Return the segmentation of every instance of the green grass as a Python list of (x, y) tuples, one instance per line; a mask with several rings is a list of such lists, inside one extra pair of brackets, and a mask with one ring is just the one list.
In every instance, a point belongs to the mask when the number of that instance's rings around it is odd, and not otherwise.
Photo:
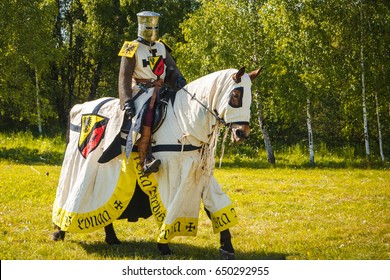
[[(234, 203), (240, 219), (239, 225), (231, 229), (237, 259), (288, 259), (309, 260), (313, 259), (330, 260), (346, 259), (351, 260), (390, 260), (390, 173), (387, 167), (365, 169), (348, 167), (326, 168), (310, 167), (290, 168), (286, 166), (272, 167), (252, 159), (238, 159), (233, 157), (225, 159), (223, 167), (215, 170), (215, 175)], [(123, 241), (123, 245), (118, 247), (109, 247), (104, 242), (104, 231), (100, 230), (86, 234), (68, 233), (64, 242), (52, 242), (51, 237), (53, 230), (51, 222), (51, 211), (59, 176), (62, 154), (64, 147), (62, 140), (41, 138), (33, 139), (28, 135), (6, 136), (0, 134), (0, 259), (36, 259), (41, 260), (66, 259), (161, 259), (155, 244), (157, 231), (155, 221), (151, 218), (135, 223), (129, 223), (123, 220), (114, 223), (119, 238)], [(212, 234), (211, 223), (201, 210), (198, 236), (174, 238), (171, 247), (175, 253), (172, 259), (218, 259), (219, 236)]]
[(63, 137), (59, 136), (54, 138), (42, 137), (34, 138), (31, 132), (20, 132), (22, 133), (10, 134), (6, 134), (0, 133), (0, 160), (9, 161), (13, 163), (32, 164), (38, 165), (43, 164), (61, 164), (66, 145)]

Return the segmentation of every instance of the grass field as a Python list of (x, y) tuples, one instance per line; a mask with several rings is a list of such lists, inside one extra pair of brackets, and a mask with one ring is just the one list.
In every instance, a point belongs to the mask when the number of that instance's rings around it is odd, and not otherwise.
[[(220, 169), (216, 169), (215, 174), (225, 191), (233, 201), (240, 219), (239, 225), (231, 229), (237, 259), (359, 260), (390, 260), (390, 173), (388, 168), (367, 169), (359, 168), (292, 168), (267, 166), (259, 163), (260, 169), (252, 162), (232, 160)], [(100, 230), (87, 234), (68, 234), (64, 242), (52, 242), (51, 237), (53, 230), (51, 222), (51, 211), (59, 176), (61, 159), (64, 146), (61, 140), (36, 139), (25, 142), (23, 148), (15, 139), (2, 136), (0, 143), (0, 254), (1, 260), (28, 259), (46, 260), (59, 259), (161, 259), (154, 241), (157, 231), (153, 217), (134, 224), (119, 220), (114, 223), (118, 236), (123, 242), (122, 246), (110, 247), (104, 243), (104, 231)], [(211, 224), (205, 214), (201, 210), (198, 236), (175, 238), (171, 246), (175, 254), (171, 259), (218, 259), (218, 236), (212, 233)]]

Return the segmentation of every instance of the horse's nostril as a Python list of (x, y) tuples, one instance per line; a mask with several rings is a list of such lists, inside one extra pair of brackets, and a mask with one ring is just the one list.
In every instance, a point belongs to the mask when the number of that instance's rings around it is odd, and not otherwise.
[(245, 132), (241, 130), (240, 131), (239, 129), (235, 131), (236, 136), (239, 138), (246, 138)]

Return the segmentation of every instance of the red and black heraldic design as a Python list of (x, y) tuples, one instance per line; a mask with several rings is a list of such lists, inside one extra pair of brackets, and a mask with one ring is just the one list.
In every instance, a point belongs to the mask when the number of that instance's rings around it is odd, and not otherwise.
[(93, 114), (86, 114), (82, 116), (81, 123), (80, 136), (78, 146), (79, 150), (84, 158), (87, 158), (89, 154), (97, 148), (104, 137), (104, 133), (108, 123), (109, 119), (102, 116), (97, 115)]

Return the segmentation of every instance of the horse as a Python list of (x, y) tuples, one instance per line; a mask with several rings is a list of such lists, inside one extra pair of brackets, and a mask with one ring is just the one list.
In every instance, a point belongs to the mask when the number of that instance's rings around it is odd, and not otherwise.
[(53, 234), (53, 240), (64, 240), (65, 232), (89, 232), (104, 227), (106, 236), (105, 241), (111, 245), (121, 244), (114, 231), (113, 220), (126, 218), (134, 223), (140, 218), (148, 218), (153, 215), (159, 227), (157, 235), (157, 247), (162, 255), (172, 255), (169, 243), (174, 236), (195, 236), (198, 229), (198, 219), (201, 201), (212, 224), (214, 233), (220, 233), (220, 254), (222, 259), (235, 259), (229, 228), (237, 224), (237, 215), (230, 199), (224, 192), (214, 176), (214, 158), (220, 129), (225, 126), (231, 133), (232, 142), (239, 143), (250, 137), (250, 126), (251, 86), (253, 80), (259, 75), (261, 68), (245, 74), (245, 66), (240, 69), (228, 69), (215, 72), (202, 77), (190, 83), (161, 102), (160, 112), (163, 117), (154, 122), (152, 145), (153, 155), (162, 161), (158, 172), (147, 175), (142, 174), (136, 147), (143, 111), (154, 91), (145, 89), (142, 94), (134, 96), (137, 113), (129, 122), (120, 108), (118, 98), (104, 98), (75, 105), (70, 112), (69, 140), (65, 154), (53, 209), (52, 217), (56, 230)]

